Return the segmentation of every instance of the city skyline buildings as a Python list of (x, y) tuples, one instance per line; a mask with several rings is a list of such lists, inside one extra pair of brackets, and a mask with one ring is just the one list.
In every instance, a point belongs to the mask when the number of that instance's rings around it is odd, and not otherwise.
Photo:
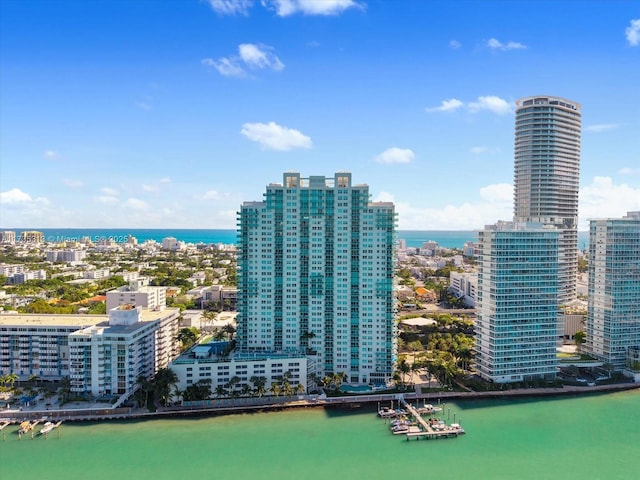
[(352, 175), (348, 172), (337, 172), (334, 177), (312, 176), (306, 178), (295, 172), (288, 172), (283, 174), (283, 182), (268, 184), (263, 202), (244, 202), (239, 213), (237, 332), (237, 347), (240, 352), (278, 353), (282, 352), (307, 354), (314, 358), (320, 377), (344, 372), (348, 384), (384, 384), (392, 379), (397, 356), (397, 345), (393, 288), (396, 214), (391, 202), (370, 202), (369, 185), (352, 183)]
[(196, 0), (174, 3), (6, 1), (0, 2), (0, 137), (0, 229), (55, 227), (234, 228), (237, 205), (262, 190), (261, 179), (286, 170), (305, 171), (311, 163), (332, 171), (348, 170), (369, 180), (373, 200), (393, 200), (399, 214), (399, 229), (444, 230), (478, 229), (498, 218), (511, 218), (513, 194), (512, 155), (515, 100), (529, 93), (550, 93), (580, 100), (584, 107), (580, 191), (580, 230), (587, 230), (589, 218), (622, 216), (628, 210), (640, 210), (640, 172), (637, 165), (638, 112), (629, 106), (640, 103), (635, 82), (639, 49), (636, 30), (638, 11), (632, 2), (556, 2), (543, 9), (529, 2), (403, 2), (343, 2), (325, 1), (328, 10), (284, 12), (263, 7), (260, 1), (236, 16), (215, 9), (212, 2)]
[(559, 253), (559, 304), (566, 304), (576, 298), (576, 281), (578, 258), (578, 241), (577, 237), (581, 134), (581, 104), (556, 96), (529, 96), (518, 100), (515, 117), (514, 176), (514, 222), (537, 222), (558, 227), (560, 236)]

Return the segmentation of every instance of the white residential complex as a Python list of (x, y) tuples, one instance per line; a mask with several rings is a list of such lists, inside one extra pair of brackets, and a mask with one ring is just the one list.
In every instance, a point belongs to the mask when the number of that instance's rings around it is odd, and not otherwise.
[(50, 250), (45, 252), (46, 257), (47, 261), (54, 262), (77, 262), (83, 260), (86, 256), (86, 250), (79, 250), (71, 249), (69, 250)]
[(450, 282), (449, 291), (454, 294), (457, 298), (462, 299), (463, 305), (471, 308), (475, 308), (477, 300), (478, 277), (478, 273), (467, 273), (453, 272), (450, 273)]
[(263, 202), (244, 202), (239, 213), (237, 338), (239, 351), (248, 352), (309, 353), (317, 360), (319, 375), (344, 372), (348, 382), (353, 384), (384, 383), (392, 378), (397, 352), (393, 282), (396, 214), (392, 203), (369, 201), (368, 185), (354, 185), (349, 172), (338, 173), (332, 178), (321, 176), (301, 177), (298, 172), (284, 173), (282, 184), (269, 184)]
[(515, 136), (514, 201), (514, 222), (535, 222), (554, 225), (558, 228), (560, 237), (559, 266), (560, 283), (559, 288), (560, 304), (566, 304), (576, 298), (578, 197), (581, 138), (581, 104), (555, 96), (533, 96), (517, 100)]
[(612, 365), (619, 371), (629, 366), (628, 359), (637, 356), (640, 345), (640, 212), (629, 212), (626, 217), (594, 220), (590, 222), (589, 265), (589, 291), (585, 349), (592, 355), (602, 361)]
[(501, 383), (555, 378), (557, 365), (556, 352), (558, 338), (561, 334), (558, 319), (558, 252), (559, 234), (555, 227), (536, 224), (522, 224), (510, 222), (500, 222), (479, 233), (479, 257), (476, 359), (476, 370), (486, 380)]
[(137, 379), (141, 375), (148, 379), (156, 370), (167, 366), (179, 353), (178, 344), (175, 340), (178, 332), (179, 316), (179, 309), (167, 309), (161, 312), (147, 310), (129, 305), (122, 305), (109, 311), (109, 320), (77, 331), (69, 335), (69, 349), (71, 390), (77, 393), (90, 393), (94, 395), (122, 395), (132, 393), (135, 389)]
[(150, 309), (158, 309), (166, 307), (166, 287), (158, 286), (149, 286), (149, 279), (146, 277), (139, 277), (129, 282), (129, 285), (123, 286), (110, 291), (106, 292), (106, 310), (110, 311), (120, 305), (130, 304)]
[(178, 331), (179, 309), (155, 311), (128, 306), (109, 311), (109, 315), (5, 314), (0, 315), (0, 375), (15, 373), (23, 381), (33, 374), (44, 380), (57, 380), (68, 375), (71, 380), (71, 390), (77, 393), (90, 393), (94, 395), (117, 395), (130, 394), (138, 375), (150, 376), (156, 369), (164, 367), (178, 354), (178, 345), (175, 340)]
[[(267, 391), (275, 383), (282, 382), (285, 377), (297, 393), (307, 393), (311, 386), (309, 382), (309, 374), (316, 373), (312, 358), (299, 354), (266, 354), (255, 353), (243, 354), (237, 351), (225, 358), (219, 355), (215, 343), (199, 345), (170, 363), (170, 367), (176, 374), (178, 378), (177, 388), (184, 390), (191, 385), (203, 380), (212, 381), (210, 386), (212, 393), (221, 387), (228, 390), (233, 379), (238, 380), (233, 387), (238, 392), (248, 388), (255, 390), (257, 381), (261, 381)], [(297, 389), (298, 384), (302, 385), (302, 390)]]

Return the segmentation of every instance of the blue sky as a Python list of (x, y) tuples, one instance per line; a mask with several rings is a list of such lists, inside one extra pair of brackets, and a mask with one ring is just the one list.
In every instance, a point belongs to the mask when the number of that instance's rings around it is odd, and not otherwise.
[(242, 202), (260, 200), (268, 183), (280, 182), (284, 171), (331, 176), (342, 169), (353, 172), (354, 183), (368, 183), (373, 200), (394, 200), (401, 229), (474, 229), (512, 216), (514, 101), (528, 95), (558, 95), (582, 104), (583, 121), (580, 208), (581, 229), (590, 217), (621, 216), (640, 205), (640, 1), (598, 1), (254, 0), (61, 1), (3, 0), (0, 4), (0, 228), (46, 227), (235, 228), (237, 211)]

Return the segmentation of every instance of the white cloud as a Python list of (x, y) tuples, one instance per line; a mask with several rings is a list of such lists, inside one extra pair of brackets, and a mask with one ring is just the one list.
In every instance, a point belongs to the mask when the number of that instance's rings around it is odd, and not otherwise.
[(633, 175), (640, 174), (640, 168), (636, 168), (626, 167), (621, 169), (617, 172), (623, 175)]
[(118, 199), (114, 196), (105, 195), (103, 196), (94, 197), (96, 201), (103, 204), (112, 205), (118, 203)]
[(620, 124), (597, 124), (593, 125), (585, 126), (584, 131), (589, 132), (598, 133), (612, 130), (616, 129), (620, 127)]
[(211, 58), (205, 58), (200, 63), (206, 66), (215, 68), (220, 74), (224, 76), (235, 77), (242, 77), (246, 76), (246, 71), (237, 63), (237, 59), (231, 59), (223, 57), (216, 61)]
[(130, 198), (125, 201), (125, 206), (136, 210), (145, 210), (149, 208), (149, 206), (145, 201), (135, 198)]
[(237, 15), (235, 14), (247, 15), (249, 10), (253, 4), (253, 0), (207, 0), (212, 9), (217, 13), (221, 15)]
[(470, 151), (471, 153), (476, 155), (480, 154), (485, 153), (488, 151), (488, 147), (484, 146), (475, 146), (470, 149)]
[(285, 67), (284, 63), (273, 53), (273, 48), (267, 45), (246, 43), (238, 45), (238, 56), (222, 57), (218, 60), (207, 58), (201, 60), (201, 64), (210, 67), (214, 68), (223, 76), (242, 78), (247, 76), (247, 72), (244, 67), (255, 70), (268, 69), (274, 71), (282, 71)]
[(442, 101), (440, 106), (427, 108), (426, 109), (427, 112), (445, 112), (458, 110), (464, 106), (463, 102), (455, 98), (450, 99)]
[(493, 224), (500, 219), (510, 219), (512, 215), (512, 207), (508, 205), (487, 203), (464, 203), (460, 205), (447, 205), (441, 208), (412, 208), (399, 203), (397, 210), (399, 214), (399, 229), (412, 229), (457, 230), (480, 229), (486, 225)]
[(148, 100), (139, 101), (135, 102), (135, 106), (136, 106), (141, 109), (146, 111), (150, 111), (153, 110), (153, 106), (149, 98)]
[(500, 50), (504, 51), (520, 49), (526, 49), (527, 46), (518, 42), (509, 41), (505, 44), (494, 38), (488, 39), (487, 46), (490, 48), (496, 50)]
[(108, 187), (103, 187), (99, 190), (103, 193), (108, 196), (114, 196), (118, 195), (118, 191), (115, 189)]
[(486, 146), (475, 146), (470, 149), (470, 153), (475, 154), (473, 155), (487, 154), (491, 154), (500, 152), (499, 148), (490, 147)]
[(31, 202), (32, 198), (29, 194), (17, 188), (14, 188), (6, 192), (0, 192), (0, 203), (7, 205), (8, 204), (17, 204)]
[(476, 113), (483, 111), (488, 111), (500, 115), (510, 113), (513, 109), (513, 105), (498, 96), (479, 96), (477, 100), (466, 104), (462, 101), (455, 98), (448, 99), (442, 101), (440, 106), (426, 108), (426, 112), (444, 112), (455, 111), (460, 109), (466, 107), (469, 112)]
[(403, 164), (410, 163), (415, 157), (414, 152), (410, 149), (402, 149), (397, 147), (393, 147), (386, 150), (375, 157), (375, 161), (382, 164)]
[(68, 179), (66, 178), (62, 180), (63, 184), (71, 188), (80, 188), (80, 187), (84, 186), (84, 182), (80, 180), (72, 179)]
[(240, 57), (245, 64), (251, 68), (259, 69), (263, 69), (267, 68), (272, 70), (279, 71), (284, 69), (284, 65), (276, 55), (271, 52), (273, 48), (265, 45), (249, 44), (240, 44), (238, 48)]
[(640, 45), (640, 18), (638, 19), (631, 19), (630, 26), (625, 29), (625, 35), (628, 42), (630, 46), (636, 46)]
[(162, 186), (169, 184), (171, 182), (171, 178), (165, 177), (159, 180), (154, 184), (142, 184), (141, 187), (144, 191), (151, 192), (156, 192), (160, 190)]
[(223, 197), (222, 196), (219, 191), (214, 190), (210, 190), (206, 192), (200, 197), (204, 200), (217, 200)]
[(365, 5), (353, 0), (262, 0), (262, 5), (266, 7), (275, 9), (277, 15), (282, 17), (291, 15), (297, 13), (301, 13), (305, 15), (337, 15), (350, 8), (355, 8), (364, 9)]
[(499, 115), (507, 114), (512, 111), (512, 105), (505, 100), (497, 96), (479, 96), (476, 102), (468, 102), (468, 108), (471, 113), (475, 113), (486, 110)]
[(60, 156), (59, 152), (52, 150), (48, 150), (43, 153), (43, 157), (46, 159), (51, 160), (56, 160), (60, 158)]
[(279, 125), (274, 122), (269, 122), (268, 124), (262, 123), (245, 123), (242, 128), (241, 133), (247, 138), (260, 144), (263, 149), (282, 151), (287, 151), (296, 148), (312, 148), (312, 143), (311, 138), (301, 133), (300, 131)]
[(621, 217), (630, 211), (635, 211), (640, 210), (640, 189), (626, 184), (614, 184), (610, 177), (604, 177), (596, 176), (589, 185), (581, 187), (579, 194), (579, 208), (581, 224), (578, 227), (583, 230), (588, 228), (588, 220), (596, 218), (617, 218)]
[(511, 205), (513, 198), (513, 185), (505, 183), (498, 184), (494, 184), (483, 187), (480, 190), (480, 197), (484, 200), (491, 202), (509, 203)]
[(393, 202), (394, 200), (394, 195), (388, 192), (383, 191), (378, 194), (373, 201), (378, 202)]
[(456, 40), (451, 40), (449, 43), (450, 48), (454, 49), (458, 49), (462, 47), (462, 43)]

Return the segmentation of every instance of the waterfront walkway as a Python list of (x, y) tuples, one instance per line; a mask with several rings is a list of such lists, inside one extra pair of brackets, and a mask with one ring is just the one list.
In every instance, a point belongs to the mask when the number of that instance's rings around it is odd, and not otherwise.
[(68, 421), (88, 421), (134, 419), (146, 419), (183, 416), (198, 416), (247, 412), (272, 411), (294, 408), (327, 407), (337, 407), (356, 408), (362, 405), (374, 405), (379, 402), (386, 402), (404, 399), (408, 401), (417, 400), (433, 401), (475, 399), (509, 398), (572, 395), (623, 391), (640, 388), (640, 383), (621, 384), (586, 387), (567, 386), (560, 388), (535, 388), (480, 392), (436, 392), (423, 394), (412, 392), (404, 393), (378, 394), (336, 397), (301, 396), (288, 399), (279, 398), (280, 403), (271, 403), (274, 399), (264, 398), (264, 404), (249, 404), (246, 399), (237, 399), (237, 403), (221, 406), (185, 407), (180, 406), (170, 407), (154, 412), (148, 412), (133, 408), (99, 409), (24, 410), (0, 410), (0, 421), (10, 421), (14, 423), (28, 419), (45, 418)]

